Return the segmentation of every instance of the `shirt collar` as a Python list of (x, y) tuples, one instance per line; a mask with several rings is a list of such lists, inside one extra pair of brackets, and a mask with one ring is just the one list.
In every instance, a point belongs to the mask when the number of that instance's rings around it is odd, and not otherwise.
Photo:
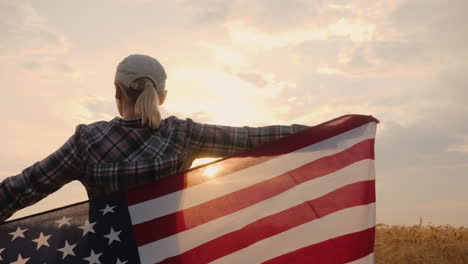
[(113, 123), (121, 126), (134, 127), (141, 128), (141, 118), (128, 120), (123, 119), (119, 117), (116, 117), (110, 121)]

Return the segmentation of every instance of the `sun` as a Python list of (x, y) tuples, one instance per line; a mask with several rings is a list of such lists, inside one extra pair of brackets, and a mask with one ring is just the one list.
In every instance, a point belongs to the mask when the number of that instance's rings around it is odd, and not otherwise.
[(208, 166), (205, 170), (203, 174), (206, 177), (211, 178), (215, 177), (215, 176), (218, 171), (218, 167), (214, 166)]

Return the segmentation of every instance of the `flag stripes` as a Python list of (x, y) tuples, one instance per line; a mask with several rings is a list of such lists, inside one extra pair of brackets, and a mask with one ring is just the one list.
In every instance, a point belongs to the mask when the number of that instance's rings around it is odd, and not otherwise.
[[(135, 233), (141, 233), (137, 240), (137, 245), (140, 246), (172, 235), (175, 233), (184, 231), (215, 219), (232, 213), (279, 194), (299, 184), (312, 179), (332, 173), (348, 165), (361, 160), (374, 158), (373, 152), (368, 150), (373, 149), (374, 139), (368, 139), (356, 144), (345, 150), (330, 156), (324, 157), (278, 176), (206, 202), (190, 208), (145, 222), (134, 226)], [(167, 227), (163, 229), (158, 229), (150, 228), (153, 226), (163, 226)], [(153, 230), (149, 232), (146, 230)]]
[(290, 252), (333, 238), (339, 237), (343, 235), (361, 231), (374, 227), (375, 218), (369, 218), (369, 211), (375, 213), (375, 203), (359, 206), (344, 209), (314, 220), (258, 242), (250, 246), (218, 259), (210, 263), (226, 264), (247, 263), (261, 263)]
[[(373, 264), (374, 262), (374, 253), (372, 253), (364, 257), (354, 261), (346, 263), (349, 264)], [(374, 243), (374, 236), (371, 236), (368, 238), (372, 240), (372, 243)]]
[(375, 226), (361, 231), (348, 234), (334, 238), (306, 247), (294, 251), (264, 262), (264, 264), (282, 264), (286, 263), (291, 264), (308, 264), (312, 263), (329, 264), (334, 264), (351, 263), (355, 264), (360, 263), (371, 263), (369, 258), (373, 251), (374, 238), (375, 234)]
[[(357, 182), (373, 179), (373, 173), (371, 177), (361, 171), (368, 171), (374, 164), (373, 160), (367, 159), (352, 164), (340, 170), (322, 177), (317, 178), (295, 186), (287, 191), (229, 215), (219, 218), (196, 227), (173, 235), (139, 247), (138, 249), (142, 260), (148, 257), (150, 261), (145, 263), (154, 263), (162, 260), (182, 253), (218, 237), (239, 229), (253, 222), (269, 215), (277, 213), (304, 202), (317, 198), (330, 192), (338, 188)], [(136, 233), (137, 237), (144, 234)]]
[(324, 216), (339, 210), (355, 206), (367, 204), (375, 202), (374, 181), (362, 181), (341, 188), (316, 199), (302, 203), (283, 211), (263, 218), (249, 224), (240, 229), (219, 237), (190, 250), (161, 262), (162, 263), (207, 263), (223, 256), (244, 248), (261, 240), (280, 233), (305, 223)]

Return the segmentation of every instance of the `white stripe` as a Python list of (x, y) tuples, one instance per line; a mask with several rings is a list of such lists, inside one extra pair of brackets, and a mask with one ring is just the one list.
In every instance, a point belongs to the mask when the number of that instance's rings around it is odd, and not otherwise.
[(375, 222), (369, 219), (369, 212), (375, 210), (375, 203), (353, 207), (338, 211), (325, 217), (309, 222), (274, 236), (258, 242), (250, 246), (219, 259), (210, 263), (220, 263), (224, 264), (235, 263), (260, 263), (279, 256), (301, 248), (350, 233), (362, 231), (375, 226)]
[(154, 199), (136, 204), (129, 207), (130, 216), (133, 224), (139, 224), (150, 220), (159, 217), (192, 207), (205, 202), (277, 176), (323, 157), (335, 154), (344, 150), (358, 143), (367, 139), (374, 138), (375, 132), (376, 124), (372, 122), (346, 132), (331, 138), (306, 147), (260, 164), (224, 176), (204, 183)]
[(258, 242), (250, 246), (219, 259), (210, 263), (221, 263), (225, 264), (234, 263), (260, 263), (279, 256), (304, 247), (347, 234), (365, 230), (376, 225), (368, 216), (370, 211), (375, 211), (375, 203), (366, 205), (358, 206), (341, 210), (322, 218), (304, 224), (277, 235)]
[(367, 159), (352, 164), (340, 170), (322, 177), (303, 183), (292, 188), (273, 197), (231, 214), (219, 218), (196, 227), (139, 247), (139, 253), (142, 263), (154, 263), (173, 256), (178, 255), (202, 244), (221, 236), (237, 230), (255, 221), (265, 217), (282, 211), (302, 203), (322, 196), (332, 191), (352, 183), (374, 179), (374, 172), (373, 168), (374, 164), (373, 160)]
[(354, 261), (346, 263), (349, 264), (374, 264), (374, 253), (372, 253), (364, 257)]

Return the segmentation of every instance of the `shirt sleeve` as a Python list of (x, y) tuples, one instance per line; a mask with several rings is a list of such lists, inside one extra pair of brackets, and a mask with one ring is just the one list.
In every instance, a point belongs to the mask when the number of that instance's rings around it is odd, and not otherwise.
[(85, 125), (81, 124), (76, 127), (75, 134), (70, 137), (59, 149), (42, 160), (37, 162), (25, 169), (19, 175), (7, 177), (0, 184), (0, 223), (7, 219), (15, 212), (27, 206), (32, 205), (60, 188), (71, 181), (77, 179), (83, 164), (81, 152), (80, 137), (83, 129)]
[(305, 125), (294, 124), (289, 126), (283, 125), (275, 125), (259, 127), (251, 127), (247, 126), (239, 127), (226, 126), (206, 124), (197, 123), (190, 119), (186, 119), (189, 124), (189, 148), (194, 158), (215, 157), (224, 157), (232, 155), (239, 152), (244, 151), (267, 142), (289, 135), (310, 127)]

